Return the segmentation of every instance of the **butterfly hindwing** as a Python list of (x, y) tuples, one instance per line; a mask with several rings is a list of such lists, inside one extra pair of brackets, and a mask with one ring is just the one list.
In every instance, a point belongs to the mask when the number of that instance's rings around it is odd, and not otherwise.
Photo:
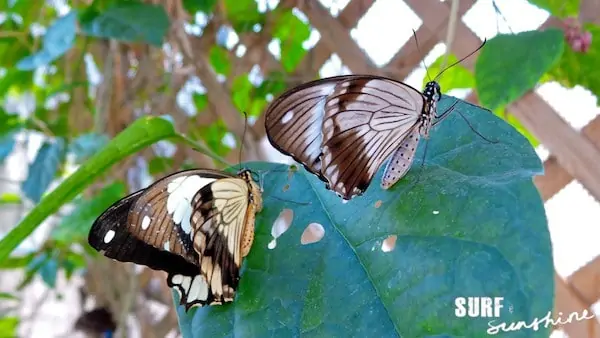
[(384, 189), (388, 189), (406, 175), (412, 165), (418, 144), (420, 135), (418, 128), (413, 128), (407, 136), (405, 137), (400, 146), (393, 155), (387, 165), (384, 171), (381, 183), (381, 187)]

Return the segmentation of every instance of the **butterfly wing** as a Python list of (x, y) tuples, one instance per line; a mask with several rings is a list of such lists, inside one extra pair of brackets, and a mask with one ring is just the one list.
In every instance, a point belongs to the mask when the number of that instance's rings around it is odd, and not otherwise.
[(192, 217), (193, 239), (194, 250), (199, 253), (199, 262), (201, 277), (188, 277), (181, 275), (170, 276), (168, 282), (170, 286), (174, 286), (181, 294), (181, 301), (186, 307), (219, 304), (233, 301), (239, 281), (239, 275), (242, 258), (250, 248), (243, 249), (243, 243), (251, 245), (254, 228), (254, 216), (259, 207), (249, 199), (250, 193), (247, 181), (241, 178), (224, 178), (204, 187), (194, 198), (194, 204)]
[(406, 175), (412, 165), (420, 137), (419, 128), (414, 127), (408, 134), (402, 142), (399, 148), (395, 152), (386, 166), (382, 177), (381, 186), (384, 189), (388, 189)]
[(379, 167), (400, 145), (402, 141), (418, 122), (424, 105), (423, 95), (415, 89), (403, 83), (382, 77), (365, 75), (346, 75), (312, 81), (286, 92), (271, 104), (266, 113), (265, 124), (269, 141), (280, 151), (291, 156), (327, 183), (329, 187), (346, 200), (361, 194), (366, 190)]
[(272, 145), (281, 152), (292, 157), (310, 172), (325, 180), (321, 173), (321, 162), (322, 126), (325, 113), (325, 103), (327, 99), (334, 91), (337, 84), (344, 80), (359, 78), (355, 75), (345, 75), (315, 80), (289, 90), (280, 96), (270, 104), (265, 113), (265, 125), (267, 137)]

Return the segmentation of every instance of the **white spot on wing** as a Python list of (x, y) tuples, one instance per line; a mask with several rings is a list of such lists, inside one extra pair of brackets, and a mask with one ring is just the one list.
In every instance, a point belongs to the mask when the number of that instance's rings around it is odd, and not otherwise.
[(150, 224), (150, 218), (146, 215), (145, 215), (142, 221), (142, 223), (141, 225), (143, 230), (149, 229), (148, 228)]
[(166, 241), (163, 245), (164, 250), (166, 251), (170, 251), (170, 241)]
[(167, 189), (169, 196), (167, 200), (167, 211), (172, 217), (174, 223), (180, 225), (183, 231), (188, 234), (191, 232), (190, 218), (192, 213), (192, 207), (191, 203), (194, 196), (201, 188), (214, 181), (214, 178), (203, 178), (197, 175), (193, 175), (189, 176), (182, 176), (176, 178), (168, 184)]
[(282, 124), (286, 124), (287, 123), (292, 119), (294, 114), (293, 111), (290, 110), (282, 117), (281, 122)]
[(111, 230), (110, 230), (105, 234), (104, 238), (104, 242), (107, 243), (111, 242), (114, 237), (115, 237), (115, 231)]

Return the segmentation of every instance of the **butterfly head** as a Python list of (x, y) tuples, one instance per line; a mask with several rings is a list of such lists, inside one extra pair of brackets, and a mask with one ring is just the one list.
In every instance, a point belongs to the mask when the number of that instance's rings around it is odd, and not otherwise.
[(431, 81), (426, 84), (423, 94), (427, 100), (434, 101), (440, 101), (441, 99), (441, 89), (439, 83), (436, 81)]

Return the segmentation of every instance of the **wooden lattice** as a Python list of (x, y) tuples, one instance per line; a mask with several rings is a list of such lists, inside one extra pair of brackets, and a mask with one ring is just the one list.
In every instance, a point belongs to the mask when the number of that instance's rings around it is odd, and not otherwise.
[[(307, 54), (295, 74), (290, 75), (290, 80), (299, 82), (311, 79), (333, 54), (337, 54), (345, 65), (354, 73), (365, 73), (389, 76), (404, 80), (419, 64), (423, 56), (430, 52), (436, 45), (446, 39), (451, 8), (450, 1), (428, 0), (403, 0), (420, 17), (423, 23), (415, 33), (419, 38), (419, 52), (414, 43), (405, 43), (387, 65), (377, 68), (366, 54), (350, 36), (350, 31), (376, 0), (351, 0), (335, 18), (318, 1), (284, 0), (278, 5), (289, 8), (296, 7), (307, 16), (311, 24), (321, 35), (320, 40)], [(530, 92), (508, 107), (508, 111), (513, 115), (552, 153), (544, 163), (545, 175), (535, 177), (534, 182), (546, 202), (574, 179), (580, 182), (596, 200), (600, 201), (600, 125), (600, 115), (579, 132), (573, 129), (553, 108), (534, 92)], [(555, 272), (555, 313), (581, 313), (586, 309), (591, 313), (591, 306), (600, 299), (600, 257), (597, 257), (565, 280)], [(249, 72), (254, 65), (259, 65), (262, 72), (281, 71), (281, 66), (266, 49), (271, 37), (268, 21), (261, 33), (250, 33), (240, 37), (240, 43), (249, 48), (242, 57), (237, 59), (231, 79), (238, 75)], [(207, 61), (203, 64), (195, 63), (197, 74), (210, 94), (209, 99), (212, 106), (232, 129), (239, 136), (243, 127), (243, 122), (224, 89), (232, 85), (227, 80), (224, 86), (218, 82), (206, 58), (195, 58)], [(476, 0), (462, 0), (459, 4), (453, 42), (448, 48), (454, 55), (465, 55), (474, 50), (481, 44), (481, 40), (459, 19), (475, 4)], [(600, 324), (597, 319), (575, 321), (560, 328), (571, 337), (586, 338), (600, 338)], [(202, 36), (191, 40), (191, 50), (202, 53), (214, 42), (216, 30), (220, 25), (214, 19), (206, 27)], [(257, 150), (258, 141), (265, 137), (264, 122), (261, 118), (253, 125), (249, 138), (255, 149), (250, 158), (264, 158)], [(559, 20), (551, 17), (540, 28), (559, 26)], [(472, 71), (477, 56), (464, 60), (463, 65)], [(471, 93), (466, 100), (477, 104), (476, 93)], [(600, 21), (600, 11), (595, 17), (589, 17), (588, 21)], [(588, 5), (584, 0), (582, 6)]]

